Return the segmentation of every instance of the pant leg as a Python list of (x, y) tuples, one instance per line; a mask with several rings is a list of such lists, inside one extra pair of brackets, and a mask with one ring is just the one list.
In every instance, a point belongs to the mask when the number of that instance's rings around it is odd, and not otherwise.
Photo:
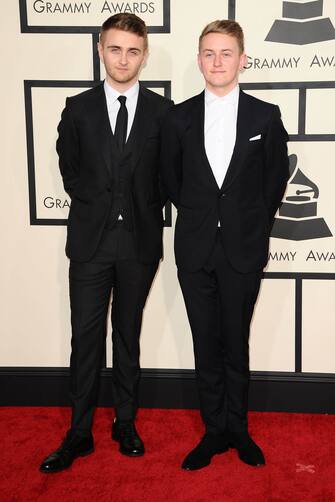
[(262, 272), (242, 274), (234, 270), (226, 259), (221, 243), (218, 243), (215, 262), (216, 262), (215, 270), (217, 278), (220, 298), (221, 327), (224, 352), (224, 363), (227, 399), (227, 425), (229, 430), (237, 432), (246, 431), (248, 426), (247, 420), (249, 375), (249, 330), (255, 304), (259, 290)]
[(208, 433), (223, 433), (226, 425), (226, 406), (223, 349), (221, 337), (219, 318), (219, 299), (217, 282), (214, 272), (210, 266), (193, 273), (178, 269), (178, 276), (184, 299), (193, 339), (196, 377), (200, 400), (200, 411)]
[(72, 349), (70, 366), (71, 374), (70, 394), (72, 405), (72, 416), (71, 429), (80, 435), (87, 435), (92, 428), (93, 413), (96, 405), (102, 359), (106, 334), (106, 323), (111, 291), (114, 280), (114, 265), (101, 263), (80, 263), (71, 261), (69, 270), (72, 337), (71, 341)]
[(138, 387), (140, 375), (139, 357), (140, 353), (139, 343), (143, 310), (158, 264), (145, 265), (133, 260), (117, 260), (116, 265), (115, 282), (113, 291), (112, 312), (113, 369), (113, 394), (117, 419), (123, 420), (133, 420), (136, 416)]

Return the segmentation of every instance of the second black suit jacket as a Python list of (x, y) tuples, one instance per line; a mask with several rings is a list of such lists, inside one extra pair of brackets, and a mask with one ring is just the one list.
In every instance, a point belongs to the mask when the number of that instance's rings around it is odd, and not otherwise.
[[(236, 143), (230, 164), (222, 186), (218, 186), (206, 155), (204, 139), (204, 92), (174, 107), (168, 114), (164, 123), (162, 134), (162, 177), (167, 192), (178, 211), (175, 232), (175, 253), (177, 266), (195, 272), (204, 266), (214, 246), (219, 221), (222, 240), (226, 255), (233, 268), (242, 273), (247, 273), (263, 269), (267, 262), (269, 237), (275, 213), (282, 199), (289, 174), (289, 162), (287, 152), (288, 135), (282, 124), (279, 107), (262, 101), (240, 91), (238, 111)], [(253, 141), (249, 140), (254, 137), (260, 138)]]
[[(96, 251), (111, 209), (114, 179), (112, 161), (116, 145), (110, 126), (103, 83), (94, 88), (67, 99), (58, 130), (57, 150), (59, 157), (59, 164), (65, 190), (71, 196), (71, 206), (69, 215), (66, 251), (68, 257), (76, 261), (83, 262), (90, 260)], [(162, 255), (162, 229), (163, 225), (162, 206), (159, 185), (159, 164), (161, 119), (171, 105), (171, 101), (141, 86), (140, 87), (137, 106), (133, 123), (125, 148), (124, 154), (131, 163), (132, 174), (131, 183), (131, 207), (134, 225), (134, 230), (138, 261), (144, 263), (151, 263), (159, 260)]]

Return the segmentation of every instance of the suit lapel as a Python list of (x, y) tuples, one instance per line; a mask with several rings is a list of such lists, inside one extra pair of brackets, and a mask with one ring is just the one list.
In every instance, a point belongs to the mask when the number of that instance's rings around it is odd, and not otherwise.
[(119, 152), (111, 129), (103, 83), (95, 88), (95, 92), (91, 99), (87, 104), (91, 125), (93, 129), (94, 137), (96, 138), (97, 146), (103, 158), (110, 175), (111, 171), (112, 153), (119, 155)]
[(123, 152), (119, 152), (115, 139), (110, 126), (106, 99), (103, 84), (97, 86), (86, 105), (89, 115), (91, 125), (93, 129), (94, 138), (96, 138), (98, 148), (104, 160), (110, 174), (112, 174), (112, 159), (116, 157), (125, 157), (132, 156), (131, 164), (133, 170), (136, 166), (144, 147), (147, 137), (154, 133), (152, 127), (155, 117), (155, 107), (145, 89), (140, 84), (138, 99), (133, 124)]
[(145, 145), (145, 141), (152, 131), (151, 127), (154, 121), (154, 108), (149, 96), (145, 92), (145, 88), (144, 90), (140, 84), (138, 99), (134, 119), (124, 150), (123, 155), (126, 157), (130, 155), (132, 156), (132, 169), (135, 169)]
[(200, 159), (202, 167), (204, 165), (207, 172), (209, 176), (210, 183), (215, 186), (218, 191), (219, 187), (217, 183), (213, 172), (207, 157), (205, 146), (204, 126), (205, 120), (205, 95), (204, 91), (198, 95), (198, 99), (195, 106), (191, 121), (191, 127), (194, 127), (194, 142), (195, 148), (200, 149)]
[(232, 183), (240, 172), (243, 165), (243, 161), (247, 153), (248, 137), (250, 130), (250, 120), (249, 101), (248, 96), (240, 89), (237, 121), (236, 140), (235, 145), (230, 163), (222, 185), (221, 190), (226, 190)]

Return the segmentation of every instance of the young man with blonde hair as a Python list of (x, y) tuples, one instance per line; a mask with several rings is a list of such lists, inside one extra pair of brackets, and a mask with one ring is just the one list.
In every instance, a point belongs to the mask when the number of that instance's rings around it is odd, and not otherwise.
[(116, 417), (112, 427), (112, 438), (119, 442), (121, 453), (132, 457), (144, 455), (144, 445), (135, 428), (138, 383), (140, 377), (139, 354), (139, 341), (143, 308), (162, 254), (162, 232), (163, 226), (162, 203), (159, 186), (159, 173), (160, 127), (161, 119), (171, 105), (171, 101), (141, 86), (138, 81), (139, 74), (148, 57), (148, 39), (146, 24), (134, 14), (120, 13), (108, 18), (102, 27), (98, 49), (100, 58), (105, 67), (106, 77), (104, 83), (67, 100), (58, 129), (57, 151), (59, 156), (59, 165), (65, 189), (71, 198), (66, 250), (70, 263), (69, 275), (72, 331), (71, 376), (70, 394), (72, 406), (71, 426), (62, 445), (44, 460), (40, 468), (43, 473), (52, 473), (68, 468), (77, 457), (87, 455), (93, 451), (92, 423), (99, 385), (99, 376), (103, 357), (107, 315), (112, 291), (113, 393)]
[(235, 448), (241, 460), (252, 466), (265, 465), (263, 452), (249, 435), (247, 418), (249, 371), (249, 327), (258, 293), (263, 269), (267, 263), (269, 238), (274, 216), (284, 193), (288, 176), (287, 134), (281, 121), (279, 108), (246, 94), (239, 88), (238, 77), (246, 63), (243, 32), (238, 23), (228, 20), (217, 20), (205, 27), (199, 39), (198, 65), (206, 83), (205, 91), (178, 105), (168, 112), (163, 129), (162, 144), (163, 181), (168, 194), (178, 211), (175, 232), (175, 253), (179, 279), (193, 336), (196, 375), (200, 399), (200, 408), (206, 431), (201, 441), (185, 458), (182, 468), (195, 471), (209, 464), (213, 455)]

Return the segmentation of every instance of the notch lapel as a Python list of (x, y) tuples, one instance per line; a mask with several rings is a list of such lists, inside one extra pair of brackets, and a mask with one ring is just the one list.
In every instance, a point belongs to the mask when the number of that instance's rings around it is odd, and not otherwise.
[(196, 149), (200, 150), (200, 162), (203, 167), (204, 165), (208, 174), (208, 178), (210, 183), (215, 186), (218, 191), (220, 188), (217, 183), (206, 153), (205, 144), (204, 124), (205, 124), (205, 91), (198, 95), (198, 100), (194, 109), (191, 120), (191, 127), (194, 127), (194, 144)]
[(144, 90), (140, 84), (138, 99), (133, 123), (124, 149), (123, 156), (126, 157), (131, 155), (132, 157), (131, 165), (133, 170), (135, 169), (144, 147), (146, 139), (152, 134), (152, 127), (155, 117), (155, 111), (150, 97), (145, 92), (145, 88)]
[(221, 192), (227, 189), (233, 182), (239, 173), (243, 165), (243, 161), (247, 153), (248, 141), (248, 134), (250, 130), (250, 123), (251, 117), (249, 109), (249, 101), (248, 96), (241, 89), (240, 91), (238, 108), (237, 123), (236, 140), (231, 160), (225, 177), (221, 188)]
[(93, 130), (94, 137), (97, 143), (97, 149), (102, 156), (110, 175), (112, 174), (112, 167), (111, 165), (113, 153), (119, 153), (113, 133), (111, 128), (108, 114), (107, 103), (103, 84), (97, 86), (91, 100), (86, 105)]

